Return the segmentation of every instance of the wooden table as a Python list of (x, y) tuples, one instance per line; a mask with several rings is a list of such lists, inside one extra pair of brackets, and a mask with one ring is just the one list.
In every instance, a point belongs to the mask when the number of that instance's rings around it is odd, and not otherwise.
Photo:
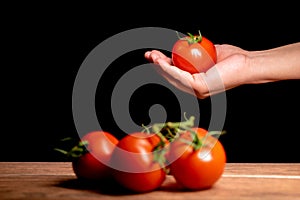
[(24, 199), (33, 200), (37, 199), (41, 200), (46, 199), (61, 200), (84, 199), (82, 200), (98, 199), (131, 199), (135, 200), (142, 199), (157, 199), (161, 200), (170, 199), (174, 200), (207, 199), (237, 200), (250, 199), (257, 199), (264, 200), (269, 199), (274, 200), (279, 199), (281, 200), (286, 199), (291, 200), (300, 199), (300, 163), (286, 164), (256, 163), (227, 163), (224, 174), (214, 186), (207, 190), (193, 192), (180, 190), (172, 176), (168, 176), (161, 188), (153, 192), (142, 194), (133, 194), (119, 187), (112, 183), (101, 184), (91, 183), (82, 183), (77, 180), (72, 170), (71, 163), (67, 162), (0, 162), (0, 200), (11, 199)]

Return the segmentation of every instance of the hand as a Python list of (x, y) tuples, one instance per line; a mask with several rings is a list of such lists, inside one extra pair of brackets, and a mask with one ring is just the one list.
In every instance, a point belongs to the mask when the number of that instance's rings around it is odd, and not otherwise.
[(245, 83), (247, 82), (251, 82), (250, 77), (247, 59), (249, 52), (237, 47), (230, 45), (215, 45), (217, 52), (217, 63), (205, 73), (201, 73), (191, 74), (176, 67), (172, 65), (172, 60), (161, 52), (156, 50), (149, 51), (145, 53), (145, 58), (158, 66), (157, 71), (165, 78), (174, 86), (181, 90), (197, 96), (198, 98), (203, 99), (214, 94), (216, 94)]
[(215, 45), (217, 53), (217, 63), (205, 73), (201, 73), (191, 74), (182, 70), (172, 65), (172, 60), (157, 50), (149, 51), (145, 53), (145, 58), (154, 63), (157, 64), (159, 72), (172, 84), (179, 89), (197, 96), (198, 98), (203, 99), (209, 96), (238, 86), (244, 84), (255, 84), (292, 79), (300, 79), (300, 42), (293, 43), (271, 49), (258, 51), (247, 51), (236, 46), (224, 44), (222, 45)]

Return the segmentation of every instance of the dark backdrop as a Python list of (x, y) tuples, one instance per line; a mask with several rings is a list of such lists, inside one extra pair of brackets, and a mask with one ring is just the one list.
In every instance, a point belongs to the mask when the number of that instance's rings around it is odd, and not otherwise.
[[(140, 9), (136, 8), (131, 11), (124, 9), (121, 13), (110, 6), (79, 5), (74, 8), (70, 5), (32, 5), (25, 9), (24, 5), (13, 5), (9, 7), (2, 25), (2, 55), (3, 105), (2, 110), (3, 118), (1, 154), (0, 161), (65, 161), (64, 157), (52, 148), (63, 146), (59, 140), (66, 137), (78, 138), (78, 134), (73, 121), (72, 108), (72, 90), (77, 71), (89, 52), (104, 40), (120, 32), (134, 28), (151, 26), (173, 29), (184, 33), (189, 32), (195, 32), (199, 30), (216, 44), (226, 43), (236, 45), (247, 50), (262, 50), (300, 41), (299, 18), (292, 5), (275, 9), (256, 7), (247, 8), (243, 5), (230, 10), (223, 8), (204, 11), (200, 10), (183, 13), (167, 10), (150, 4)], [(300, 97), (299, 93), (300, 81), (296, 80), (256, 85), (246, 85), (227, 91), (227, 113), (224, 129), (228, 132), (220, 138), (226, 149), (228, 157), (228, 162), (300, 162), (298, 146), (299, 130)], [(102, 116), (99, 120), (104, 128), (120, 136), (121, 134), (111, 115), (109, 95), (103, 94), (111, 92), (114, 84), (122, 73), (127, 73), (125, 69), (143, 63), (147, 63), (143, 57), (143, 48), (121, 58), (114, 65), (115, 70), (108, 73), (96, 96), (97, 103), (96, 107)], [(172, 108), (174, 101), (165, 101), (170, 97), (168, 93), (156, 87), (146, 87), (132, 98), (130, 111), (135, 122), (148, 121), (148, 110), (144, 108), (154, 103), (160, 103), (165, 106), (168, 112), (168, 119), (177, 119), (179, 112)], [(148, 96), (149, 92), (157, 92), (164, 95), (160, 102)], [(203, 100), (199, 100), (199, 104), (209, 110), (210, 98)], [(200, 125), (206, 127), (209, 122), (204, 120)]]

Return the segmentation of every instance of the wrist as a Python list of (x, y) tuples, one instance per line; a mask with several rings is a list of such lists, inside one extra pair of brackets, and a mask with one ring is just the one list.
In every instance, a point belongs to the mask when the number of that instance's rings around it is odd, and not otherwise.
[(253, 52), (249, 52), (248, 61), (248, 67), (250, 72), (248, 73), (252, 76), (249, 79), (249, 83), (254, 84), (271, 82), (276, 80), (276, 72), (275, 74), (272, 70), (273, 66), (277, 66), (274, 59), (269, 59), (272, 57), (271, 52), (267, 51), (251, 51)]

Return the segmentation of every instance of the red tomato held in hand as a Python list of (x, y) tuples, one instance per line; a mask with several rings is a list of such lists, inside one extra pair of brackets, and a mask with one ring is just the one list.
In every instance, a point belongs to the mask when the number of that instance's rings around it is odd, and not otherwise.
[(202, 36), (199, 31), (199, 35), (193, 35), (189, 34), (188, 36), (181, 38), (175, 42), (172, 51), (172, 61), (175, 66), (179, 68), (192, 74), (196, 73), (205, 72), (215, 64), (217, 60), (216, 50), (214, 44), (204, 36)]
[(160, 151), (156, 150), (160, 143), (161, 139), (155, 134), (151, 134), (140, 132), (136, 132), (125, 136), (125, 137), (120, 140), (112, 155), (110, 164), (113, 168), (113, 175), (116, 181), (126, 188), (132, 191), (140, 193), (149, 192), (154, 190), (161, 186), (166, 177), (166, 173), (163, 167), (164, 158), (164, 154)]
[[(194, 142), (192, 133), (188, 131), (183, 133), (180, 137), (171, 143), (170, 152), (170, 171), (176, 180), (176, 182), (184, 188), (192, 190), (198, 190), (207, 189), (213, 186), (215, 183), (221, 176), (224, 170), (226, 162), (226, 155), (223, 147), (221, 143), (217, 139), (210, 135), (207, 135), (205, 141), (206, 145), (199, 148), (197, 148), (197, 142), (188, 144), (187, 141)], [(201, 142), (207, 133), (206, 129), (198, 128), (194, 128), (196, 133)]]
[[(73, 160), (72, 165), (73, 169), (75, 173), (78, 178), (99, 180), (104, 179), (111, 177), (111, 173), (109, 165), (109, 161), (112, 153), (114, 149), (118, 142), (118, 139), (110, 133), (102, 131), (93, 131), (83, 136), (77, 148), (86, 148), (87, 152), (85, 152), (81, 155)], [(85, 147), (81, 144), (86, 144), (86, 147)], [(73, 150), (77, 150), (74, 147)]]

